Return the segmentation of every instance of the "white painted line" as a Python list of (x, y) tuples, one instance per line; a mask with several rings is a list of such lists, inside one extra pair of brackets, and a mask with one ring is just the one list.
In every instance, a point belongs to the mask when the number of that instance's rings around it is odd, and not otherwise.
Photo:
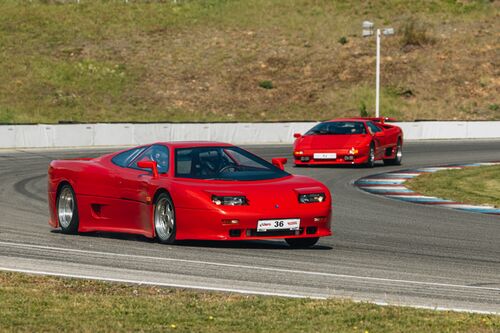
[[(156, 282), (145, 281), (125, 279), (107, 278), (88, 275), (57, 273), (45, 271), (7, 268), (0, 266), (0, 270), (5, 271), (37, 275), (52, 276), (67, 278), (86, 279), (91, 280), (141, 285), (156, 286), (200, 290), (216, 291), (221, 292), (229, 292), (243, 294), (266, 296), (272, 296), (292, 298), (302, 298), (322, 300), (328, 299), (330, 297), (314, 296), (309, 296), (296, 294), (286, 293), (270, 292), (232, 288), (213, 287), (190, 284), (180, 284)], [(418, 305), (402, 303), (391, 303), (383, 301), (374, 301), (359, 299), (353, 299), (354, 302), (359, 303), (365, 303), (365, 302), (382, 306), (401, 306), (438, 311), (449, 311), (469, 313), (488, 314), (496, 315), (500, 312), (469, 309), (447, 307)]]
[(404, 193), (409, 194), (414, 193), (414, 192), (408, 189), (378, 189), (376, 188), (374, 189), (370, 187), (366, 187), (362, 189), (364, 190), (371, 193), (382, 195), (386, 195), (392, 193)]
[(446, 199), (442, 199), (434, 197), (421, 195), (402, 194), (390, 194), (385, 196), (395, 198), (407, 198), (424, 199), (428, 199), (432, 200), (435, 199), (444, 201)]
[[(489, 315), (491, 314), (496, 315), (500, 313), (500, 312), (492, 311), (473, 310), (469, 309), (457, 308), (452, 308), (436, 306), (410, 305), (409, 307), (420, 309), (432, 310), (437, 311), (449, 311), (469, 313), (485, 314)], [(372, 302), (369, 303), (371, 303), (382, 306), (407, 306), (409, 305), (401, 304), (396, 304), (390, 303), (383, 301), (376, 301)], [(363, 302), (363, 300), (355, 300), (355, 302)]]
[(362, 188), (363, 188), (379, 190), (407, 190), (409, 189), (402, 185), (390, 186), (388, 186), (384, 184), (385, 185), (369, 185), (371, 186), (363, 185), (358, 186)]
[(420, 175), (422, 173), (418, 173), (416, 172), (414, 173), (387, 173), (386, 175), (390, 177), (403, 178), (413, 178)]
[(154, 260), (185, 263), (213, 266), (265, 271), (274, 272), (328, 277), (353, 279), (377, 282), (383, 282), (407, 284), (439, 287), (479, 290), (500, 291), (500, 288), (475, 286), (461, 285), (434, 282), (430, 282), (407, 280), (384, 278), (369, 277), (341, 274), (321, 272), (307, 271), (257, 266), (232, 264), (194, 260), (167, 258), (148, 256), (125, 254), (105, 252), (83, 250), (35, 245), (6, 242), (0, 241), (0, 245), (10, 246), (24, 248), (40, 249), (56, 251), (63, 251), (82, 254), (90, 254), (107, 256), (124, 257), (137, 259)]
[(380, 185), (364, 186), (362, 185), (358, 187), (360, 187), (364, 189), (383, 190), (402, 190), (409, 191), (409, 189), (404, 186), (388, 186)]
[(363, 181), (370, 182), (396, 182), (400, 183), (404, 182), (408, 180), (407, 178), (363, 178), (359, 181), (365, 182)]
[(402, 195), (396, 194), (398, 195), (384, 195), (391, 198), (396, 199), (408, 202), (420, 203), (429, 204), (435, 204), (438, 206), (453, 203), (453, 201), (439, 198), (431, 197), (414, 196), (408, 195)]
[(480, 206), (464, 204), (446, 204), (446, 207), (452, 208), (465, 209), (495, 209), (495, 207), (493, 206)]
[(105, 281), (112, 282), (146, 285), (191, 289), (205, 290), (227, 292), (231, 292), (245, 294), (251, 294), (267, 296), (277, 296), (293, 298), (327, 299), (327, 297), (313, 296), (308, 296), (296, 294), (275, 292), (257, 291), (234, 288), (213, 287), (191, 284), (183, 284), (167, 283), (138, 280), (121, 279), (102, 277), (90, 275), (59, 273), (38, 270), (16, 269), (8, 268), (0, 266), (0, 270), (12, 272), (17, 272), (38, 275), (46, 275), (62, 277)]
[(423, 168), (417, 169), (417, 171), (422, 172), (431, 172), (431, 173), (439, 171), (450, 170), (459, 170), (464, 168), (462, 167), (458, 167), (459, 166), (455, 167), (435, 167)]

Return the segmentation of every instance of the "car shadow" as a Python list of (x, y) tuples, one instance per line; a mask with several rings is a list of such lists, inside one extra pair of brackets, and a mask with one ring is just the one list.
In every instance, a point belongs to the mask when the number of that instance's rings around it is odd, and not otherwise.
[[(246, 249), (276, 249), (297, 250), (287, 245), (284, 240), (253, 240), (231, 241), (193, 241), (180, 241), (176, 242), (176, 245), (185, 246), (205, 248), (223, 248)], [(302, 248), (302, 250), (332, 250), (333, 248), (329, 246), (320, 245), (316, 245), (310, 248)]]
[[(176, 242), (173, 246), (187, 247), (210, 248), (246, 249), (298, 250), (287, 245), (284, 240), (252, 240), (230, 241), (217, 241), (195, 240), (182, 240)], [(116, 240), (142, 242), (147, 243), (158, 243), (156, 240), (140, 235), (118, 233), (104, 232), (87, 232), (74, 235), (65, 235), (67, 236), (114, 239)], [(332, 250), (332, 247), (318, 244), (310, 248), (301, 248), (301, 250)], [(51, 230), (51, 233), (62, 234), (61, 230)]]
[(155, 243), (155, 240), (141, 235), (121, 233), (105, 232), (99, 232), (101, 231), (93, 232), (83, 232), (76, 234), (65, 234), (61, 232), (62, 231), (57, 229), (55, 230), (51, 230), (51, 233), (62, 234), (68, 237), (77, 237), (98, 238), (115, 239), (119, 240), (130, 241), (139, 241), (151, 243)]

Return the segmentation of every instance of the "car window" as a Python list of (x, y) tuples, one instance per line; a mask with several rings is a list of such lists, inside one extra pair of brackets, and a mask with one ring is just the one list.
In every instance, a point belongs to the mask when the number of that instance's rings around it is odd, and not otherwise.
[(130, 168), (142, 170), (148, 170), (137, 167), (138, 162), (143, 161), (155, 161), (157, 164), (159, 174), (160, 173), (164, 173), (168, 172), (169, 168), (169, 151), (167, 147), (163, 145), (152, 145), (141, 154), (131, 163), (129, 165)]
[(126, 167), (140, 154), (148, 147), (140, 147), (138, 148), (134, 148), (118, 154), (112, 158), (112, 162), (116, 165), (120, 166), (121, 167)]
[(383, 130), (380, 128), (372, 122), (370, 121), (368, 121), (367, 124), (369, 128), (372, 133), (380, 132)]
[(262, 165), (260, 164), (256, 161), (244, 155), (237, 151), (231, 150), (224, 150), (224, 151), (229, 157), (235, 163), (240, 166), (252, 168), (262, 168)]
[(335, 121), (331, 122), (327, 122), (321, 123), (317, 125), (308, 131), (305, 135), (343, 135), (362, 134), (366, 134), (365, 128), (362, 122), (356, 121)]
[(238, 147), (196, 147), (194, 148), (180, 148), (175, 150), (175, 177), (202, 179), (233, 180), (259, 180), (279, 178), (290, 175), (288, 173), (276, 167), (270, 163)]

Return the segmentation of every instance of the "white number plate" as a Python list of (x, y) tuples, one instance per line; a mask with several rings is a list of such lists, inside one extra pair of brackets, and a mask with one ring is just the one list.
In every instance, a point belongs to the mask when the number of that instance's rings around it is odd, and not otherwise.
[(335, 153), (314, 153), (313, 156), (314, 159), (335, 159), (337, 158), (337, 154)]
[(270, 230), (299, 230), (300, 226), (300, 219), (274, 219), (272, 220), (259, 220), (257, 226), (257, 232), (264, 232)]

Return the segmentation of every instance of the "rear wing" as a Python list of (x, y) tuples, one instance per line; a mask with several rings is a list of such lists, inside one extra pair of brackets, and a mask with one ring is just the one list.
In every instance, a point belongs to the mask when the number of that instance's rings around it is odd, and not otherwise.
[(383, 124), (386, 122), (394, 122), (398, 121), (394, 118), (386, 117), (358, 117), (355, 119), (360, 119), (369, 120)]

